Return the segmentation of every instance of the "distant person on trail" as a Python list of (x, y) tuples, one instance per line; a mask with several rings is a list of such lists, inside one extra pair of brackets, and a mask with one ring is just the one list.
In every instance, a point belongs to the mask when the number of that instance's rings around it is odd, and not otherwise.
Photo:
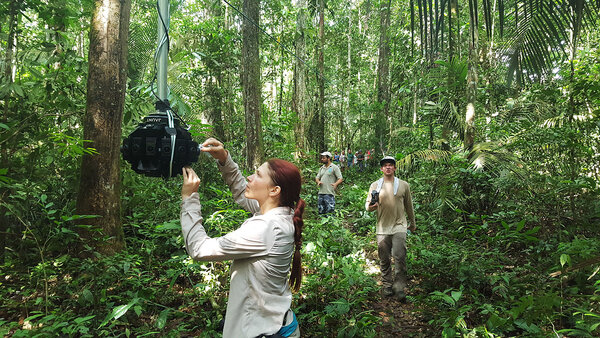
[[(407, 284), (406, 254), (407, 248), (406, 243), (407, 229), (413, 232), (416, 230), (416, 226), (411, 194), (409, 184), (405, 181), (401, 180), (394, 176), (396, 169), (395, 157), (387, 156), (380, 161), (380, 165), (383, 177), (377, 181), (373, 182), (370, 186), (365, 205), (367, 211), (377, 210), (377, 216), (376, 233), (383, 288), (383, 295), (387, 297), (395, 295), (402, 301), (405, 297), (405, 288)], [(394, 277), (392, 274), (391, 257), (393, 257), (395, 265)], [(410, 222), (410, 227), (407, 223), (407, 217)]]
[(186, 250), (193, 259), (204, 261), (219, 261), (232, 260), (229, 297), (224, 323), (223, 337), (301, 337), (296, 317), (290, 309), (292, 298), (291, 287), (298, 291), (301, 281), (301, 258), (300, 254), (305, 202), (300, 198), (301, 176), (299, 169), (291, 163), (280, 159), (272, 159), (262, 164), (255, 173), (245, 178), (221, 142), (211, 137), (202, 144), (201, 151), (209, 153), (217, 160), (217, 165), (235, 200), (242, 207), (254, 214), (237, 229), (219, 238), (209, 238), (203, 225), (200, 197), (197, 191), (201, 181), (191, 167), (183, 167), (181, 223)]
[(340, 160), (340, 156), (337, 151), (334, 152), (333, 161), (334, 163), (339, 166)]
[(339, 157), (340, 163), (340, 168), (343, 172), (345, 169), (347, 164), (346, 161), (346, 156), (344, 151), (341, 151), (340, 158)]
[(323, 164), (320, 168), (315, 179), (315, 181), (319, 189), (318, 194), (318, 212), (320, 215), (324, 215), (333, 213), (335, 208), (335, 190), (338, 185), (342, 183), (343, 179), (341, 172), (338, 166), (331, 161), (332, 154), (327, 151), (320, 154), (320, 160)]
[(354, 160), (354, 155), (350, 149), (348, 149), (347, 156), (348, 169), (349, 168), (351, 168), (353, 164)]
[(358, 171), (361, 172), (364, 170), (365, 166), (364, 167), (365, 156), (361, 149), (357, 153), (356, 158), (358, 165)]

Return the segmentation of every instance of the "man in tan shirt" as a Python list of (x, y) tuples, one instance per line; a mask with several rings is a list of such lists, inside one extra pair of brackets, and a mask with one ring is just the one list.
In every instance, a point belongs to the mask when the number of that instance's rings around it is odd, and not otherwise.
[(335, 205), (335, 189), (342, 183), (343, 179), (341, 172), (338, 166), (331, 161), (332, 154), (327, 151), (320, 154), (320, 161), (324, 164), (320, 168), (315, 178), (315, 181), (319, 189), (318, 194), (318, 211), (319, 215), (326, 215), (330, 216), (334, 213)]
[[(365, 205), (367, 211), (377, 210), (377, 220), (376, 231), (384, 296), (391, 296), (395, 293), (400, 300), (405, 298), (404, 290), (407, 285), (406, 262), (406, 241), (407, 229), (414, 232), (416, 227), (410, 188), (408, 183), (395, 177), (396, 165), (395, 158), (386, 155), (380, 162), (383, 177), (371, 184)], [(392, 275), (391, 262), (393, 256), (395, 264), (394, 276)], [(374, 201), (373, 194), (374, 190), (378, 195), (378, 201)], [(407, 221), (407, 217), (410, 222), (410, 227)]]

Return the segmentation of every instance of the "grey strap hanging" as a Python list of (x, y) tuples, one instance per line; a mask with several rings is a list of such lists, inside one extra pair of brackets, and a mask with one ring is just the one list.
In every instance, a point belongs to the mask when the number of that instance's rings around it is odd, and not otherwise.
[[(396, 177), (394, 177), (394, 195), (395, 197), (398, 191), (400, 180)], [(377, 181), (377, 187), (376, 191), (379, 193), (382, 188), (384, 180), (384, 178), (382, 178)]]

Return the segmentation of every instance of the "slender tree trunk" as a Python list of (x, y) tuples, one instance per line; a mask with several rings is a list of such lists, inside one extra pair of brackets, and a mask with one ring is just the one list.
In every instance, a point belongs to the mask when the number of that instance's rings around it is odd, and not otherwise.
[(100, 153), (96, 155), (84, 155), (81, 168), (80, 186), (77, 201), (77, 213), (81, 215), (96, 215), (100, 217), (87, 220), (85, 223), (102, 229), (102, 235), (109, 238), (105, 242), (92, 236), (93, 232), (83, 231), (82, 236), (88, 239), (101, 253), (112, 254), (124, 249), (125, 244), (120, 215), (121, 204), (120, 199), (120, 156), (119, 147), (121, 140), (121, 127), (127, 80), (127, 65), (129, 22), (131, 5), (129, 0), (96, 0), (90, 31), (89, 68), (86, 109), (83, 125), (84, 129), (84, 139), (93, 141), (91, 145)]
[(297, 19), (295, 41), (295, 48), (296, 54), (300, 60), (296, 59), (294, 70), (294, 90), (292, 102), (292, 109), (297, 118), (294, 128), (295, 132), (296, 150), (296, 158), (300, 157), (307, 150), (305, 141), (306, 137), (305, 126), (307, 121), (306, 106), (306, 73), (305, 66), (302, 60), (306, 59), (305, 37), (304, 33), (306, 20), (306, 0), (298, 1), (299, 10), (297, 15)]
[(223, 95), (222, 91), (223, 83), (223, 75), (221, 69), (214, 69), (211, 76), (207, 80), (207, 86), (206, 91), (210, 104), (208, 108), (208, 122), (212, 125), (214, 137), (220, 140), (225, 140), (225, 135), (222, 111), (223, 103)]
[[(13, 70), (14, 54), (16, 34), (18, 27), (18, 17), (19, 13), (17, 9), (18, 3), (15, 1), (11, 1), (9, 7), (8, 30), (9, 28), (6, 44), (6, 49), (4, 57), (4, 67), (1, 71), (0, 76), (0, 85), (10, 85), (13, 81)], [(2, 202), (0, 205), (0, 266), (5, 262), (5, 251), (10, 221), (6, 215), (7, 211)], [(11, 170), (9, 150), (12, 146), (5, 143), (0, 144), (0, 168)], [(11, 111), (12, 108), (10, 95), (8, 92), (3, 101), (4, 111), (0, 120), (4, 125), (10, 125), (12, 112)], [(8, 189), (2, 187), (0, 190), (0, 201), (5, 201), (10, 193)]]
[(475, 129), (476, 100), (477, 92), (478, 70), (478, 39), (477, 12), (476, 8), (477, 4), (477, 0), (469, 0), (470, 25), (469, 50), (469, 55), (467, 81), (467, 89), (466, 93), (467, 103), (465, 119), (464, 149), (471, 149), (474, 143)]
[(415, 57), (414, 56), (414, 45), (415, 17), (414, 4), (414, 0), (410, 0), (409, 4), (410, 8), (410, 17), (411, 23), (410, 21), (411, 39), (411, 58)]
[(386, 1), (382, 1), (380, 6), (380, 31), (379, 54), (378, 62), (377, 85), (377, 100), (381, 107), (381, 111), (375, 122), (375, 135), (379, 140), (380, 148), (386, 148), (387, 144), (384, 139), (384, 128), (389, 117), (389, 101), (390, 97), (389, 84), (389, 55), (390, 53), (389, 38), (387, 33), (390, 21), (390, 14), (391, 0)]
[(451, 0), (453, 3), (453, 5), (456, 9), (455, 16), (456, 20), (456, 37), (457, 41), (455, 44), (456, 48), (454, 53), (458, 54), (459, 58), (462, 58), (461, 37), (461, 30), (460, 11), (460, 7), (458, 1), (459, 0)]
[(438, 30), (438, 26), (440, 18), (438, 12), (439, 14), (439, 5), (438, 0), (435, 0), (434, 5), (434, 13), (435, 25), (431, 26), (433, 27), (434, 37), (434, 51), (436, 55), (437, 55), (439, 48), (439, 44), (438, 46), (439, 41)]
[[(454, 36), (453, 21), (453, 16), (457, 21), (457, 7), (457, 0), (448, 0), (448, 61), (452, 63), (453, 61), (455, 50), (455, 44), (456, 40)], [(448, 141), (448, 136), (450, 132), (448, 125), (445, 121), (442, 127), (442, 137), (443, 141), (441, 146), (443, 150), (449, 150), (450, 148)], [(448, 73), (447, 82), (448, 88), (452, 88), (453, 83), (454, 79), (451, 73)], [(456, 98), (453, 94), (450, 99), (452, 102), (456, 103)], [(449, 103), (449, 110), (452, 111), (453, 105)]]
[[(576, 182), (580, 168), (579, 159), (575, 152), (575, 145), (579, 143), (578, 137), (577, 126), (574, 122), (574, 117), (577, 113), (577, 109), (574, 96), (576, 92), (571, 88), (575, 88), (575, 60), (578, 42), (582, 21), (584, 2), (583, 0), (576, 0), (571, 2), (571, 14), (573, 21), (571, 32), (571, 47), (569, 60), (570, 68), (569, 82), (572, 84), (569, 91), (569, 126), (574, 129), (569, 131), (569, 135), (571, 146), (569, 149), (569, 177), (572, 182)], [(569, 199), (572, 216), (575, 224), (579, 224), (579, 215), (575, 203), (575, 195), (579, 189), (574, 187), (569, 190)]]
[[(346, 116), (350, 116), (350, 111), (351, 107), (350, 102), (351, 98), (350, 97), (353, 86), (354, 81), (352, 79), (352, 57), (352, 13), (350, 5), (350, 2), (348, 2), (348, 19), (347, 42), (347, 71), (346, 92)], [(340, 122), (341, 144), (341, 150), (344, 150), (346, 145), (348, 141), (347, 139), (346, 124), (346, 119), (343, 115)]]
[(454, 46), (455, 40), (453, 36), (454, 35), (453, 22), (453, 18), (456, 14), (454, 4), (454, 2), (458, 0), (448, 0), (448, 60), (451, 62), (454, 55)]
[[(281, 48), (280, 61), (280, 73), (279, 86), (278, 111), (278, 115), (281, 116), (283, 103), (284, 76), (285, 62), (284, 54), (284, 50), (285, 49)], [(283, 31), (283, 26), (282, 28), (282, 33)]]
[[(259, 30), (253, 23), (245, 19), (242, 25), (243, 46), (242, 47), (242, 76), (243, 94), (246, 122), (245, 130), (246, 138), (246, 161), (248, 168), (252, 168), (259, 167), (262, 163), (263, 152), (261, 118), (261, 105), (262, 107), (261, 92), (259, 46)], [(248, 18), (258, 25), (260, 17), (260, 0), (243, 0), (243, 11)]]
[[(234, 117), (235, 113), (233, 96), (235, 96), (234, 91), (234, 84), (238, 82), (232, 77), (239, 72), (234, 70), (235, 66), (230, 61), (223, 66), (224, 72), (222, 85), (221, 87), (224, 98), (228, 98), (223, 100), (223, 124), (224, 132), (223, 140), (227, 141), (232, 138), (231, 121)], [(229, 7), (225, 5), (225, 13), (223, 22), (225, 31), (229, 31), (231, 26), (229, 14)], [(225, 53), (224, 58), (228, 60), (231, 58), (231, 49), (225, 49), (224, 52)]]
[[(516, 68), (515, 66), (516, 75), (517, 87), (520, 87), (523, 83), (521, 66), (520, 61), (520, 56), (517, 51), (516, 54), (517, 52), (515, 63), (516, 61)], [(515, 30), (518, 31), (519, 29), (519, 2), (515, 0)]]
[(415, 76), (413, 80), (413, 95), (412, 124), (414, 126), (416, 125), (418, 118), (418, 96), (419, 86), (417, 83), (417, 76), (415, 73)]
[(428, 19), (429, 41), (429, 63), (432, 64), (434, 60), (435, 56), (435, 26), (433, 16), (433, 5), (432, 0), (427, 0), (428, 4), (429, 19)]
[(325, 110), (324, 106), (325, 98), (325, 85), (324, 50), (324, 13), (325, 11), (324, 0), (319, 0), (319, 30), (318, 53), (318, 67), (319, 71), (318, 84), (319, 90), (318, 95), (319, 95), (318, 99), (317, 120), (315, 125), (316, 135), (316, 151), (321, 152), (326, 150), (325, 135)]

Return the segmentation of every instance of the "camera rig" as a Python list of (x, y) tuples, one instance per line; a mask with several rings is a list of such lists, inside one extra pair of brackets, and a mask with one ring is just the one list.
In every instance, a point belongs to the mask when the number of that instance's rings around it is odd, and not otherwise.
[(130, 163), (133, 170), (138, 173), (146, 176), (157, 177), (161, 176), (165, 178), (174, 177), (181, 173), (183, 167), (197, 161), (200, 151), (200, 147), (197, 142), (193, 141), (190, 132), (181, 126), (178, 120), (174, 120), (170, 114), (158, 113), (147, 116), (129, 136), (124, 139), (121, 149), (124, 159)]
[(169, 90), (167, 84), (167, 71), (169, 40), (168, 32), (170, 20), (169, 9), (169, 0), (157, 0), (158, 20), (158, 47), (155, 54), (155, 79), (157, 83), (157, 94), (151, 84), (151, 89), (157, 99), (155, 113), (146, 117), (129, 136), (124, 139), (121, 151), (124, 159), (130, 163), (133, 170), (138, 173), (146, 176), (167, 178), (176, 176), (182, 172), (182, 167), (197, 161), (200, 151), (200, 147), (197, 142), (193, 141), (187, 126), (176, 113), (177, 119), (174, 119), (172, 110), (167, 99)]

